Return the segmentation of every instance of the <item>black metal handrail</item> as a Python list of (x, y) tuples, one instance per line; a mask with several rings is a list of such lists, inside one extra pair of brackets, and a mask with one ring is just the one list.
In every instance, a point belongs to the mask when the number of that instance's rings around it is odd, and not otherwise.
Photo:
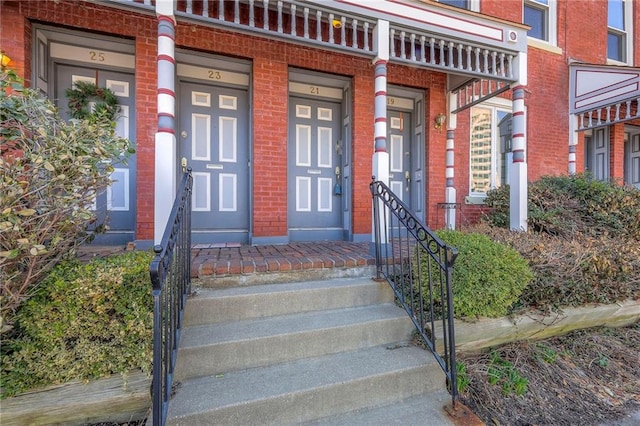
[[(457, 256), (457, 249), (446, 244), (440, 239), (411, 212), (407, 205), (382, 182), (374, 179), (370, 185), (373, 201), (375, 246), (377, 278), (384, 276), (393, 289), (398, 301), (409, 315), (417, 330), (445, 373), (449, 390), (455, 406), (458, 399), (454, 323), (452, 281), (453, 265)], [(441, 334), (442, 344), (436, 345)]]
[(165, 424), (168, 406), (171, 394), (173, 375), (179, 341), (183, 312), (190, 289), (191, 208), (192, 178), (191, 170), (189, 168), (183, 175), (160, 245), (154, 246), (155, 256), (149, 267), (154, 305), (152, 403), (152, 418), (154, 426)]

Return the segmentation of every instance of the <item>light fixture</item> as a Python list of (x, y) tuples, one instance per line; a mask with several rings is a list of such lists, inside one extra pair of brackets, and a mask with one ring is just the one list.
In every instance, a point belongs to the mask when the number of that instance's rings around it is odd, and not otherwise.
[(9, 64), (11, 62), (11, 58), (7, 55), (6, 55), (4, 51), (0, 51), (0, 65), (2, 69), (6, 68)]
[(342, 21), (337, 19), (333, 19), (332, 22), (333, 29), (334, 28), (338, 29), (342, 28)]
[(446, 120), (446, 116), (442, 113), (440, 113), (435, 117), (434, 122), (434, 128), (440, 130), (445, 122)]

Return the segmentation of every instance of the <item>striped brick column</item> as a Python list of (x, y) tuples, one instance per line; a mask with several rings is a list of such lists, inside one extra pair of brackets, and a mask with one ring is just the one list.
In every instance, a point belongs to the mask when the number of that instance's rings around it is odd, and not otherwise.
[(449, 208), (445, 208), (445, 228), (453, 230), (456, 226), (456, 209), (454, 208), (456, 201), (456, 190), (454, 186), (454, 130), (449, 128), (448, 127), (446, 135), (446, 143), (445, 176), (446, 180), (445, 197), (445, 201)]
[[(389, 155), (387, 151), (387, 63), (389, 59), (389, 22), (379, 20), (374, 32), (374, 45), (377, 49), (377, 55), (373, 62), (375, 67), (374, 84), (375, 95), (374, 106), (374, 152), (372, 160), (372, 173), (376, 180), (389, 184)], [(381, 221), (378, 225), (378, 231), (381, 238), (381, 243), (386, 244), (385, 237), (388, 224)], [(374, 254), (375, 232), (375, 221), (372, 220), (371, 250)], [(380, 212), (384, 207), (382, 201), (378, 206)]]
[(527, 206), (527, 165), (526, 161), (525, 106), (525, 93), (523, 85), (513, 88), (513, 108), (512, 131), (512, 143), (513, 159), (510, 168), (510, 229), (527, 231), (527, 219), (528, 215)]
[(577, 131), (578, 123), (578, 116), (570, 113), (569, 120), (569, 145), (568, 168), (568, 173), (572, 175), (576, 174), (576, 150), (578, 142), (578, 135)]
[(176, 169), (177, 159), (175, 128), (175, 30), (174, 1), (158, 0), (156, 4), (156, 13), (158, 21), (158, 46), (157, 67), (158, 87), (157, 96), (158, 128), (155, 138), (154, 237), (154, 244), (160, 244), (171, 210), (176, 191), (177, 173)]

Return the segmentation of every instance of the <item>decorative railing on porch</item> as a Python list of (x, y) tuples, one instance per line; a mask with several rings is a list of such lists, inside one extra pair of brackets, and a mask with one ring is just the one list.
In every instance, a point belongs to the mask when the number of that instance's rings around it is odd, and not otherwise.
[(458, 399), (454, 325), (452, 281), (453, 265), (457, 256), (457, 250), (446, 244), (421, 222), (388, 186), (374, 178), (370, 185), (373, 201), (375, 247), (377, 278), (385, 278), (394, 290), (397, 300), (407, 312), (424, 341), (445, 373), (450, 394), (455, 405)]
[(153, 425), (164, 425), (171, 393), (174, 368), (179, 341), (182, 318), (187, 296), (190, 292), (191, 200), (193, 179), (190, 168), (183, 175), (177, 195), (160, 244), (153, 247), (156, 254), (149, 266), (154, 304), (153, 343), (152, 413)]
[[(208, 25), (265, 36), (371, 58), (375, 56), (374, 32), (380, 16), (390, 21), (389, 42), (389, 61), (477, 78), (457, 89), (461, 106), (472, 96), (483, 98), (485, 94), (495, 95), (509, 88), (509, 84), (517, 80), (514, 62), (518, 53), (516, 49), (475, 42), (468, 37), (457, 38), (423, 29), (423, 25), (409, 25), (399, 22), (403, 20), (392, 14), (376, 13), (371, 8), (355, 6), (340, 2), (287, 0), (181, 0), (176, 3), (175, 17)], [(155, 0), (110, 0), (109, 3), (118, 4), (150, 11), (154, 10)]]

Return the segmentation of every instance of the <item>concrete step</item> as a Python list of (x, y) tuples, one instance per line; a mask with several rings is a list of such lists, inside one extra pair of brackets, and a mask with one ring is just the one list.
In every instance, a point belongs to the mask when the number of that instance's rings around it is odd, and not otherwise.
[(411, 397), (404, 400), (385, 405), (361, 409), (319, 419), (304, 423), (304, 426), (352, 426), (356, 425), (379, 426), (433, 426), (454, 425), (453, 419), (443, 410), (444, 406), (451, 404), (451, 395), (443, 388), (429, 393)]
[(317, 356), (395, 342), (410, 340), (413, 329), (410, 319), (402, 309), (391, 303), (319, 311), (218, 324), (213, 326), (203, 325), (183, 328), (175, 372), (176, 380), (198, 377)]
[[(429, 393), (436, 392), (434, 405), (445, 404), (441, 390), (445, 388), (445, 377), (439, 366), (428, 352), (408, 344), (395, 344), (370, 347), (328, 355), (204, 377), (182, 381), (169, 406), (167, 425), (286, 425), (301, 424), (332, 416), (392, 404), (422, 395), (427, 401)], [(452, 424), (444, 421), (436, 424)], [(432, 417), (424, 417), (425, 422)]]
[(386, 282), (376, 282), (368, 277), (339, 279), (236, 287), (220, 289), (196, 288), (190, 297), (184, 316), (184, 326), (212, 324), (296, 313), (365, 305), (393, 301), (393, 291)]

